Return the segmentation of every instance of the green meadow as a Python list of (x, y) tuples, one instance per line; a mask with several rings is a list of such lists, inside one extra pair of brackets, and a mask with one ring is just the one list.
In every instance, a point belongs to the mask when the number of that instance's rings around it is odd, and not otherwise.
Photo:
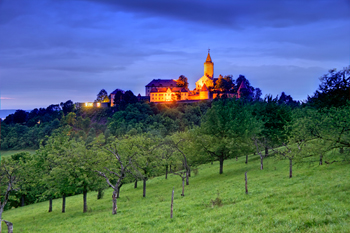
[[(117, 215), (112, 215), (112, 189), (106, 190), (103, 199), (97, 200), (97, 192), (88, 192), (88, 204), (89, 212), (83, 214), (83, 204), (82, 195), (67, 197), (66, 213), (61, 213), (62, 199), (54, 199), (53, 204), (53, 212), (48, 213), (48, 202), (43, 202), (5, 211), (2, 218), (14, 223), (14, 232), (75, 232), (224, 232), (350, 232), (350, 181), (349, 162), (341, 162), (342, 157), (333, 154), (325, 158), (326, 161), (341, 161), (319, 166), (317, 161), (298, 163), (293, 166), (293, 178), (289, 178), (289, 160), (277, 160), (273, 157), (264, 159), (264, 170), (260, 170), (260, 160), (258, 156), (250, 156), (248, 166), (243, 157), (225, 161), (224, 166), (224, 174), (219, 175), (219, 163), (200, 165), (197, 174), (192, 173), (189, 186), (185, 186), (185, 197), (181, 196), (181, 178), (171, 174), (166, 181), (165, 176), (152, 178), (147, 183), (147, 198), (142, 198), (142, 185), (139, 181), (138, 188), (134, 189), (134, 184), (127, 184), (121, 188)], [(170, 220), (170, 201), (173, 187), (175, 188), (174, 209), (174, 217)], [(245, 194), (245, 186), (244, 174), (247, 170), (249, 194)], [(2, 223), (3, 232), (7, 232), (6, 225)]]
[(0, 157), (3, 157), (11, 155), (22, 152), (29, 152), (30, 154), (34, 154), (35, 152), (35, 150), (26, 149), (24, 150), (0, 150)]

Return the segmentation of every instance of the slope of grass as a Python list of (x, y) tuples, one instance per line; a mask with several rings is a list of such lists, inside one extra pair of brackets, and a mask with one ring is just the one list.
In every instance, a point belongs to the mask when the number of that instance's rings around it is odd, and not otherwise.
[(35, 150), (30, 149), (27, 149), (23, 150), (0, 150), (0, 157), (10, 156), (11, 155), (21, 152), (29, 152), (30, 154), (34, 154), (35, 152)]
[[(143, 199), (141, 183), (136, 190), (131, 183), (123, 186), (118, 201), (118, 215), (111, 215), (112, 199), (111, 201), (112, 189), (107, 189), (103, 199), (97, 201), (95, 192), (88, 193), (88, 204), (90, 211), (82, 214), (82, 194), (67, 198), (66, 214), (60, 212), (62, 199), (54, 200), (52, 213), (48, 213), (48, 202), (39, 203), (7, 211), (3, 213), (3, 218), (14, 223), (15, 232), (145, 232), (350, 232), (350, 181), (349, 162), (340, 162), (320, 166), (315, 163), (305, 163), (294, 166), (294, 177), (289, 180), (289, 161), (277, 161), (272, 158), (265, 159), (264, 170), (259, 170), (259, 157), (251, 156), (247, 166), (242, 159), (225, 161), (224, 166), (224, 174), (219, 175), (219, 163), (201, 165), (197, 174), (190, 177), (190, 185), (185, 187), (185, 197), (181, 197), (181, 177), (171, 175), (166, 181), (163, 177), (157, 177), (147, 182), (147, 197)], [(174, 211), (174, 218), (170, 220), (170, 200), (173, 186), (175, 188)], [(248, 171), (248, 184), (249, 194), (245, 195), (244, 180), (244, 171)], [(213, 201), (218, 197), (222, 200), (222, 206), (213, 205)]]

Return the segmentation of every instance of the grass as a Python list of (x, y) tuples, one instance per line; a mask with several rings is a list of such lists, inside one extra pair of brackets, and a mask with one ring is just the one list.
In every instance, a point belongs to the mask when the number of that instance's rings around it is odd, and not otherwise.
[[(118, 200), (118, 215), (111, 215), (112, 200), (111, 202), (112, 189), (108, 189), (101, 200), (96, 199), (97, 193), (93, 192), (88, 193), (88, 213), (82, 213), (82, 194), (67, 198), (66, 214), (60, 212), (62, 199), (56, 199), (53, 203), (53, 212), (48, 213), (48, 202), (43, 202), (3, 212), (3, 218), (14, 223), (15, 232), (137, 232), (338, 232), (350, 232), (350, 181), (349, 162), (340, 162), (320, 166), (316, 163), (305, 163), (294, 166), (293, 178), (289, 178), (289, 162), (267, 158), (264, 162), (264, 170), (260, 171), (259, 160), (258, 156), (251, 156), (247, 166), (243, 159), (224, 161), (224, 174), (219, 175), (219, 163), (200, 165), (198, 175), (190, 177), (190, 185), (185, 187), (185, 197), (181, 197), (181, 179), (177, 176), (171, 176), (166, 180), (162, 177), (153, 178), (147, 182), (147, 197), (143, 199), (141, 181), (138, 188), (134, 189), (132, 184), (124, 185), (121, 190), (121, 196)], [(170, 220), (170, 200), (173, 186), (175, 187), (174, 210), (174, 218)], [(245, 195), (244, 178), (244, 171), (248, 171), (248, 184), (249, 194)], [(222, 201), (221, 206), (212, 203), (217, 203), (217, 197)]]
[(11, 155), (21, 152), (29, 152), (30, 154), (34, 154), (35, 152), (35, 150), (27, 149), (23, 150), (0, 150), (0, 157), (10, 156)]

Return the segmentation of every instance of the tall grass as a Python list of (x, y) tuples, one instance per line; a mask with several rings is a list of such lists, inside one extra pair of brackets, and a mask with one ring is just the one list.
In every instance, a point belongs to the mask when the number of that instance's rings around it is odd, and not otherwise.
[[(97, 200), (97, 193), (91, 191), (88, 195), (88, 205), (90, 212), (82, 213), (83, 208), (82, 195), (74, 196), (67, 198), (66, 213), (60, 213), (62, 199), (53, 200), (53, 212), (48, 213), (48, 201), (14, 209), (4, 212), (3, 218), (14, 223), (14, 232), (150, 232), (350, 232), (350, 181), (349, 162), (337, 162), (332, 164), (319, 166), (317, 162), (295, 164), (293, 172), (293, 178), (289, 178), (289, 162), (266, 158), (264, 162), (264, 170), (260, 170), (260, 159), (256, 156), (250, 156), (248, 166), (243, 157), (237, 160), (224, 161), (224, 174), (219, 175), (219, 163), (206, 164), (199, 167), (197, 175), (192, 174), (190, 185), (185, 187), (185, 196), (181, 198), (181, 179), (177, 176), (171, 176), (166, 180), (162, 177), (157, 177), (148, 181), (146, 198), (142, 198), (142, 189), (141, 185), (135, 190), (132, 184), (123, 185), (118, 202), (118, 215), (112, 215), (112, 189), (107, 190), (103, 199)], [(175, 186), (174, 211), (174, 218), (170, 220), (170, 209), (171, 191)], [(249, 193), (245, 195), (244, 174), (248, 170), (248, 187)]]

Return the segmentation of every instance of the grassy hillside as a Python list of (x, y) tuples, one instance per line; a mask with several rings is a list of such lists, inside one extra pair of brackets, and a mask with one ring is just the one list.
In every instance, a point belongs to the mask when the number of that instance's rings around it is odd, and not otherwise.
[[(143, 199), (141, 182), (136, 190), (132, 184), (124, 185), (121, 190), (121, 196), (118, 200), (118, 214), (113, 216), (111, 212), (112, 203), (111, 199), (112, 191), (107, 190), (103, 199), (96, 201), (96, 192), (88, 193), (88, 204), (90, 212), (83, 214), (82, 194), (67, 198), (66, 213), (60, 213), (62, 199), (54, 200), (53, 213), (48, 213), (48, 201), (3, 212), (3, 218), (14, 223), (15, 232), (145, 232), (297, 232), (350, 232), (350, 181), (349, 163), (343, 163), (339, 162), (327, 165), (318, 166), (317, 162), (311, 163), (305, 163), (294, 166), (294, 175), (292, 179), (288, 178), (289, 172), (289, 161), (278, 161), (272, 158), (265, 159), (264, 170), (259, 170), (259, 158), (251, 155), (248, 166), (244, 162), (244, 158), (224, 162), (224, 175), (219, 175), (219, 167), (218, 163), (203, 165), (199, 167), (198, 174), (190, 177), (190, 185), (185, 187), (185, 197), (181, 197), (181, 177), (171, 175), (166, 181), (163, 176), (152, 179), (147, 182), (147, 197)], [(170, 200), (173, 186), (175, 188), (174, 211), (174, 218), (170, 220)], [(244, 171), (248, 171), (248, 184), (249, 194), (245, 195), (244, 180)], [(211, 204), (218, 196), (222, 201), (222, 207)]]
[(24, 150), (0, 150), (0, 157), (8, 156), (11, 155), (21, 152), (28, 152), (32, 154), (36, 153), (35, 152), (35, 150), (26, 149)]

